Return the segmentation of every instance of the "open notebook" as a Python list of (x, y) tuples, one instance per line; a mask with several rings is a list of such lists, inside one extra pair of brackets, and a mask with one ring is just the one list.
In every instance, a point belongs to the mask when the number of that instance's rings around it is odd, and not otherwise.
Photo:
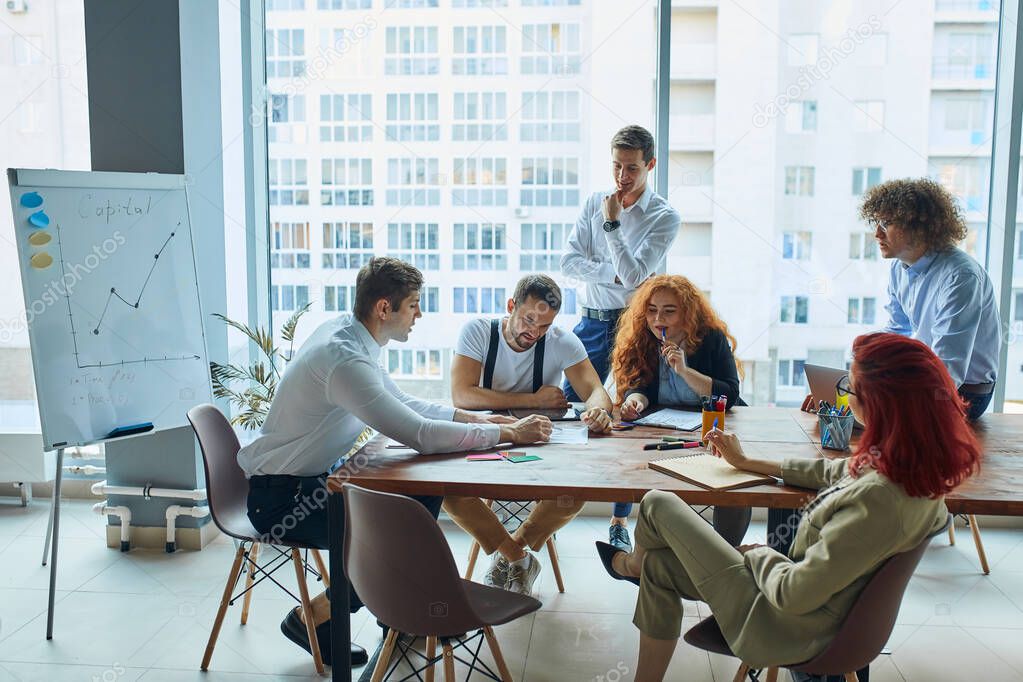
[(736, 469), (723, 460), (708, 453), (696, 453), (683, 456), (649, 462), (648, 467), (653, 469), (707, 489), (716, 490), (724, 490), (755, 486), (761, 484), (773, 484), (776, 480), (772, 477)]

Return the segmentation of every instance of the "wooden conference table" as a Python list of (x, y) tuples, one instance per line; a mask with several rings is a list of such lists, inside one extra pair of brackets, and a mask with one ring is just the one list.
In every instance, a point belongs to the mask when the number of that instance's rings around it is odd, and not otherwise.
[[(330, 492), (338, 494), (344, 481), (379, 491), (412, 495), (466, 495), (505, 500), (557, 499), (565, 495), (577, 500), (612, 502), (638, 501), (651, 489), (669, 490), (693, 505), (743, 506), (773, 508), (799, 508), (815, 495), (814, 491), (777, 484), (726, 491), (706, 490), (647, 468), (647, 462), (700, 450), (644, 451), (642, 445), (668, 434), (688, 435), (661, 428), (640, 427), (604, 435), (590, 435), (586, 445), (552, 444), (513, 447), (517, 450), (539, 455), (543, 459), (526, 463), (465, 461), (465, 453), (422, 457), (410, 449), (387, 448), (394, 441), (378, 435), (329, 478)], [(986, 449), (981, 472), (945, 498), (948, 507), (953, 513), (1023, 516), (1023, 415), (986, 414), (976, 427)], [(789, 457), (814, 457), (843, 455), (821, 448), (817, 417), (791, 408), (741, 407), (729, 411), (724, 429), (738, 435), (748, 456), (779, 461)], [(340, 653), (350, 649), (349, 587), (343, 569), (343, 535), (338, 530), (343, 504), (340, 494), (329, 495), (331, 599), (333, 672), (336, 679), (351, 680), (349, 658)]]

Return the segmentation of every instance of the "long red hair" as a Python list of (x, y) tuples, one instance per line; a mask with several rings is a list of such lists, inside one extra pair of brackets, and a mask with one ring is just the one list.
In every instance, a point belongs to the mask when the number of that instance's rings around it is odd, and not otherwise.
[(855, 383), (853, 388), (866, 427), (848, 467), (855, 477), (865, 467), (872, 467), (902, 487), (912, 497), (937, 497), (948, 493), (980, 468), (980, 445), (966, 417), (966, 406), (943, 363), (927, 345), (917, 340), (891, 333), (873, 333), (857, 337), (853, 343), (854, 375)]
[[(628, 390), (650, 383), (654, 379), (659, 357), (659, 341), (651, 332), (647, 323), (647, 307), (653, 295), (662, 290), (670, 291), (677, 300), (683, 326), (682, 347), (686, 354), (691, 354), (697, 349), (709, 330), (717, 330), (724, 334), (734, 354), (737, 343), (724, 321), (719, 318), (705, 295), (688, 279), (679, 275), (658, 275), (648, 279), (637, 289), (627, 309), (619, 318), (611, 364), (617, 392), (616, 406), (620, 407)], [(741, 363), (736, 358), (736, 366), (741, 378), (743, 374)]]

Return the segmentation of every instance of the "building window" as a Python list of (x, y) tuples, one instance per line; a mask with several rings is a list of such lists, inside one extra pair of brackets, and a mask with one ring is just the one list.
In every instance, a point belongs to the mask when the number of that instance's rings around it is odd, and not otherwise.
[(306, 123), (305, 102), (305, 95), (297, 95), (271, 94), (269, 103), (270, 109), (269, 115), (270, 123), (267, 130), (267, 138), (269, 143), (305, 143), (305, 126), (300, 124)]
[(372, 0), (317, 0), (317, 9), (322, 10), (344, 10), (367, 9), (372, 9)]
[(791, 103), (785, 112), (785, 120), (786, 132), (793, 133), (814, 132), (817, 128), (817, 102), (814, 100), (805, 100)]
[(580, 200), (578, 168), (578, 159), (569, 157), (539, 158), (527, 157), (522, 159), (522, 188), (520, 192), (520, 206), (578, 206)]
[(268, 180), (269, 188), (268, 197), (270, 205), (309, 205), (309, 197), (306, 159), (296, 159), (271, 158), (268, 162)]
[(412, 141), (438, 141), (440, 127), (438, 121), (438, 95), (434, 93), (409, 93), (395, 94), (387, 94), (387, 119), (386, 134), (389, 140)]
[(996, 45), (994, 33), (988, 31), (972, 32), (957, 31), (948, 35), (944, 54), (934, 53), (932, 74), (934, 78), (944, 79), (981, 80), (994, 78), (995, 54)]
[(860, 101), (854, 102), (853, 111), (853, 128), (854, 132), (876, 132), (884, 130), (884, 101), (872, 100), (874, 101)]
[(452, 59), (452, 74), (457, 75), (507, 75), (508, 69), (506, 26), (454, 26), (454, 55)]
[(388, 256), (399, 258), (413, 265), (421, 270), (439, 270), (440, 255), (439, 246), (439, 231), (437, 223), (388, 223)]
[(421, 26), (407, 27), (387, 27), (386, 36), (385, 75), (435, 75), (439, 73), (438, 43), (438, 28)]
[(452, 129), (452, 141), (474, 141), (507, 140), (507, 129), (505, 122), (507, 115), (506, 93), (501, 92), (455, 92), (454, 97), (454, 123)]
[(367, 142), (372, 140), (372, 117), (371, 94), (345, 94), (340, 95), (320, 95), (320, 142)]
[(454, 313), (482, 313), (486, 314), (503, 313), (506, 308), (505, 288), (478, 287), (453, 287)]
[(782, 233), (782, 255), (784, 259), (797, 260), (809, 260), (811, 252), (812, 233), (808, 231), (791, 231)]
[(308, 286), (304, 285), (271, 285), (271, 310), (276, 311), (291, 312), (302, 308), (308, 305), (309, 301), (308, 296)]
[(15, 33), (13, 37), (14, 61), (14, 66), (31, 66), (43, 64), (42, 36), (38, 35), (19, 35)]
[(438, 8), (438, 0), (386, 0), (386, 8), (389, 9), (394, 8), (405, 9)]
[(808, 298), (804, 296), (782, 296), (780, 302), (780, 312), (779, 321), (783, 323), (806, 324), (808, 320)]
[(569, 141), (577, 143), (580, 139), (581, 117), (579, 91), (556, 91), (552, 92), (540, 91), (538, 92), (523, 92), (522, 97), (520, 136), (523, 142)]
[(861, 232), (854, 232), (850, 234), (849, 260), (867, 260), (876, 261), (879, 257), (879, 253), (876, 241), (871, 233)]
[(493, 8), (508, 7), (508, 0), (453, 0), (452, 4), (453, 8), (459, 9), (462, 8)]
[(324, 311), (329, 312), (353, 312), (355, 301), (355, 285), (324, 285)]
[(440, 202), (440, 193), (439, 158), (388, 158), (388, 188), (386, 192), (387, 204), (391, 206), (438, 206)]
[(861, 167), (852, 169), (852, 194), (858, 196), (863, 194), (868, 190), (881, 183), (881, 167)]
[(815, 176), (815, 167), (811, 166), (787, 166), (785, 169), (785, 195), (808, 196), (814, 196)]
[(520, 270), (524, 272), (558, 272), (560, 268), (560, 260), (563, 253), (566, 240), (573, 226), (571, 223), (525, 223), (520, 226)]
[(787, 65), (796, 67), (805, 66), (816, 64), (818, 57), (818, 34), (792, 34), (784, 41), (787, 45)]
[(805, 360), (787, 359), (782, 360), (778, 360), (778, 383), (779, 387), (801, 387), (805, 386)]
[(576, 74), (580, 72), (581, 58), (580, 25), (576, 23), (552, 23), (548, 24), (526, 24), (522, 26), (522, 44), (521, 71), (523, 75), (559, 75)]
[(506, 159), (489, 157), (454, 158), (452, 201), (454, 205), (473, 206), (507, 206), (508, 202)]
[(271, 252), (271, 268), (297, 268), (306, 269), (310, 267), (310, 258), (309, 223), (273, 222), (273, 248)]
[(522, 0), (522, 7), (538, 7), (561, 6), (577, 6), (581, 4), (581, 0)]
[(301, 76), (305, 73), (305, 60), (304, 29), (268, 29), (266, 33), (266, 78), (287, 78)]
[(305, 0), (266, 0), (266, 11), (300, 11), (305, 9)]
[(454, 234), (453, 270), (483, 270), (487, 271), (507, 269), (506, 238), (505, 240), (506, 228), (504, 223), (454, 223)]
[(875, 324), (876, 299), (873, 297), (852, 297), (848, 299), (847, 320), (848, 324), (856, 324), (871, 325)]
[(373, 206), (373, 159), (321, 159), (320, 164), (320, 176), (323, 187), (320, 191), (320, 203), (324, 206)]
[(322, 227), (323, 247), (322, 264), (323, 269), (359, 269), (373, 257), (373, 224), (369, 222), (323, 222)]
[(420, 308), (423, 313), (439, 313), (439, 287), (426, 287), (420, 291)]
[(441, 350), (388, 349), (388, 372), (390, 376), (397, 378), (420, 379), (438, 379), (442, 377)]

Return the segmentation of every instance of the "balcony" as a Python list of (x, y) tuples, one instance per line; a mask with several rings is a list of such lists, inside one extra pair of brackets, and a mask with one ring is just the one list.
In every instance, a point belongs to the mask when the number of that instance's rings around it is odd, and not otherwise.
[(673, 81), (703, 81), (714, 80), (716, 76), (716, 43), (697, 43), (691, 44), (672, 45), (671, 54), (671, 77)]
[(933, 88), (938, 89), (970, 89), (993, 90), (995, 82), (995, 59), (986, 60), (966, 60), (945, 56), (937, 56), (933, 59), (932, 66)]
[(669, 116), (669, 146), (672, 151), (695, 151), (713, 150), (714, 146), (715, 122), (715, 114), (678, 114)]

